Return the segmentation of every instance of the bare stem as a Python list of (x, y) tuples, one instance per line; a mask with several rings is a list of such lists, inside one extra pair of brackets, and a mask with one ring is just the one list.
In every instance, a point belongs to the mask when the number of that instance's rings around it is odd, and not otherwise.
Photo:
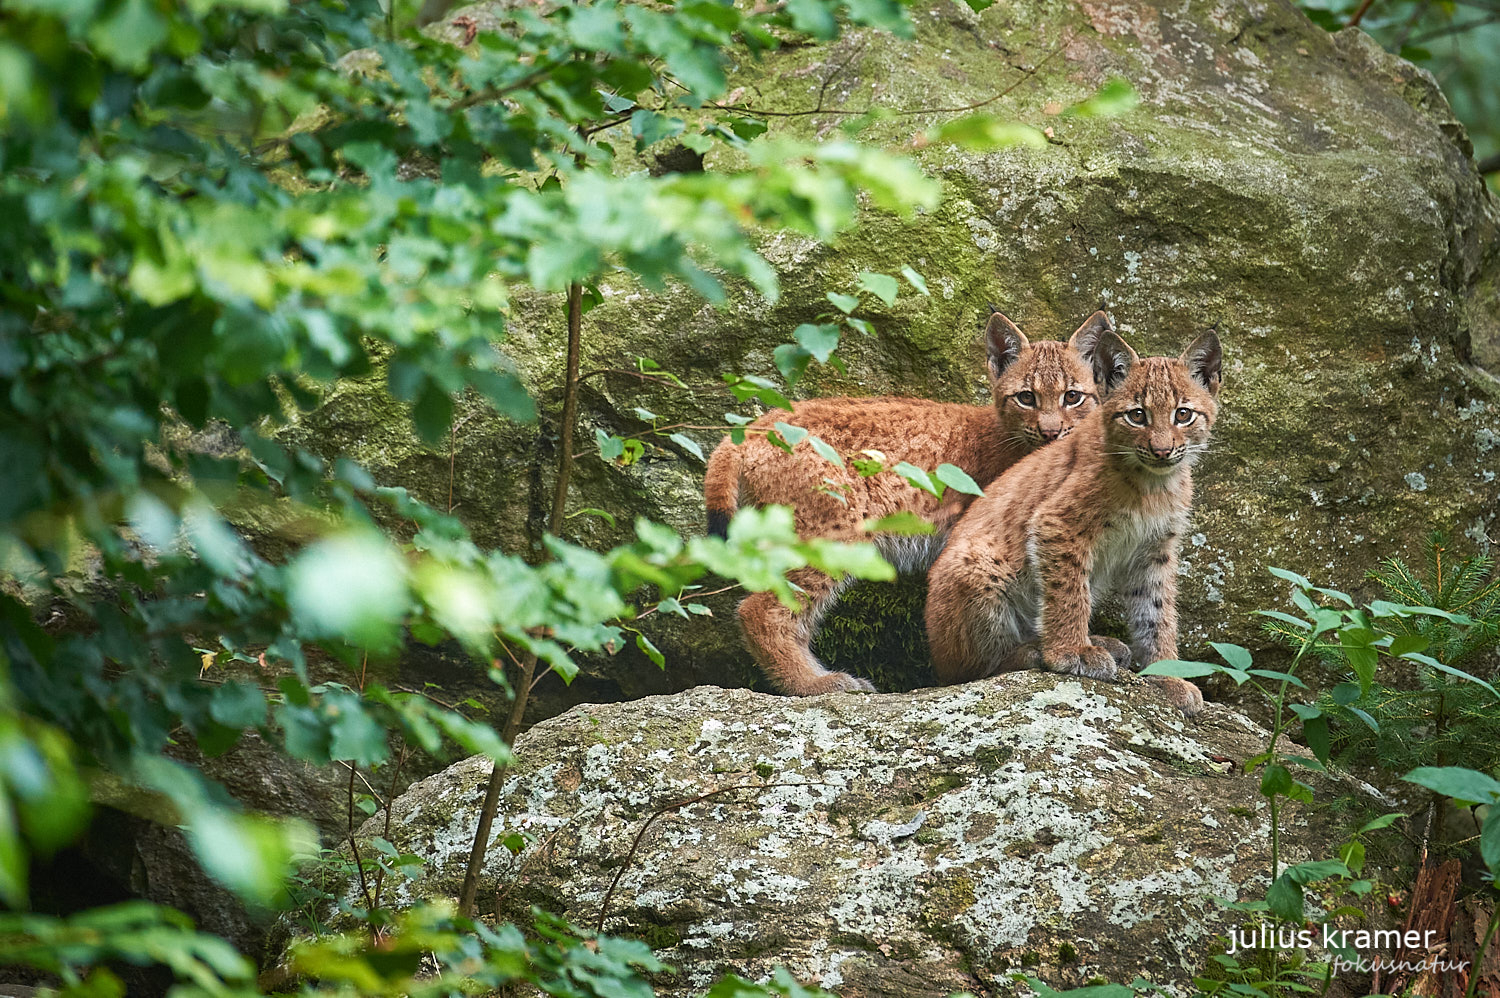
[[(557, 536), (565, 520), (568, 483), (573, 461), (572, 450), (578, 403), (581, 342), (582, 284), (574, 281), (569, 288), (567, 304), (568, 349), (563, 411), (561, 416), (559, 461), (548, 531)], [(491, 829), (498, 806), (498, 798), (508, 767), (498, 761), (492, 769), (470, 853), (459, 901), (459, 915), (472, 918), (479, 879), (488, 847)], [(513, 744), (520, 728), (529, 699), (537, 664), (537, 655), (527, 652), (517, 664), (519, 673), (512, 687), (514, 701), (501, 738), (508, 744)]]

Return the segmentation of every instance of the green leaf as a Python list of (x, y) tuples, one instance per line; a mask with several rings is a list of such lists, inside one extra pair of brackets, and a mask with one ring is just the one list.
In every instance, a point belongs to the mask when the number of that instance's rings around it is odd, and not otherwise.
[(1130, 83), (1122, 78), (1116, 77), (1108, 81), (1091, 97), (1065, 110), (1063, 114), (1084, 117), (1111, 117), (1126, 113), (1136, 107), (1139, 102), (1139, 96)]
[(231, 728), (240, 729), (260, 726), (265, 722), (267, 709), (265, 697), (257, 687), (238, 681), (230, 681), (215, 689), (210, 700), (210, 716), (216, 721)]
[(1374, 819), (1361, 826), (1357, 833), (1361, 834), (1388, 827), (1396, 821), (1406, 817), (1403, 812), (1391, 812)]
[(1304, 630), (1311, 630), (1312, 624), (1308, 621), (1279, 611), (1257, 610), (1255, 614), (1272, 618)]
[(601, 458), (607, 461), (615, 461), (621, 458), (624, 452), (624, 439), (598, 428), (594, 431), (596, 443), (599, 449)]
[(112, 13), (94, 23), (89, 32), (89, 39), (95, 52), (116, 65), (138, 71), (146, 67), (153, 53), (168, 38), (169, 24), (149, 0), (124, 0), (113, 8)]
[(1402, 779), (1420, 785), (1444, 796), (1465, 802), (1500, 804), (1500, 782), (1484, 773), (1461, 767), (1421, 767), (1406, 774)]
[(1225, 671), (1223, 666), (1211, 663), (1177, 660), (1159, 660), (1148, 665), (1140, 671), (1141, 675), (1169, 676), (1187, 679), (1205, 677)]
[(429, 444), (443, 440), (447, 435), (453, 413), (453, 401), (451, 395), (434, 382), (428, 381), (412, 407), (412, 419), (420, 437)]
[(907, 462), (903, 461), (896, 465), (893, 470), (913, 486), (928, 492), (941, 499), (943, 487), (933, 481), (927, 472)]
[(831, 324), (801, 324), (793, 331), (793, 336), (797, 343), (821, 363), (827, 363), (832, 353), (838, 346), (840, 339), (839, 327)]
[(636, 632), (635, 642), (638, 648), (659, 668), (664, 669), (666, 662), (665, 657), (661, 652), (644, 634)]
[(363, 766), (377, 765), (390, 755), (384, 728), (371, 717), (357, 698), (347, 697), (330, 704), (335, 712), (330, 728), (330, 757), (336, 761), (350, 761)]
[(773, 424), (775, 428), (789, 446), (794, 447), (808, 436), (808, 431), (804, 428), (778, 421)]
[(888, 275), (866, 271), (861, 271), (858, 276), (858, 287), (873, 294), (888, 306), (893, 306), (896, 300), (898, 292), (898, 284), (895, 278)]
[(604, 520), (613, 528), (618, 528), (617, 519), (613, 514), (606, 510), (594, 507), (586, 507), (574, 511), (565, 515), (565, 519), (571, 519), (575, 517), (585, 515), (598, 517)]
[(1308, 746), (1319, 760), (1325, 765), (1329, 763), (1331, 750), (1330, 737), (1327, 717), (1319, 716), (1314, 718), (1308, 718), (1303, 720), (1303, 734)]
[(961, 493), (976, 496), (983, 496), (983, 491), (967, 473), (957, 466), (947, 463), (938, 465), (934, 473), (937, 479), (945, 485)]
[(1301, 923), (1304, 917), (1303, 904), (1303, 887), (1284, 873), (1267, 890), (1266, 901), (1271, 912), (1280, 918), (1295, 923)]
[(925, 133), (926, 141), (932, 143), (949, 143), (969, 150), (983, 152), (1018, 146), (1045, 148), (1047, 144), (1046, 136), (1039, 130), (1031, 126), (985, 113), (977, 113), (952, 120)]
[(1280, 671), (1260, 669), (1247, 670), (1248, 675), (1269, 679), (1279, 682), (1284, 682), (1307, 690), (1306, 684), (1294, 675)]
[(637, 149), (641, 150), (660, 141), (682, 134), (686, 127), (684, 121), (678, 118), (664, 115), (643, 108), (635, 111), (632, 115), (630, 121), (632, 133), (635, 137)]
[(1210, 646), (1233, 668), (1243, 671), (1247, 671), (1252, 668), (1253, 663), (1251, 653), (1246, 649), (1236, 644), (1214, 642), (1210, 642)]
[(1400, 658), (1412, 653), (1420, 653), (1426, 650), (1430, 642), (1426, 636), (1411, 634), (1390, 635), (1390, 641), (1384, 651), (1392, 657)]
[(1482, 825), (1480, 839), (1481, 855), (1494, 880), (1500, 881), (1500, 806), (1492, 806)]
[(822, 458), (840, 467), (845, 467), (845, 463), (837, 451), (820, 438), (811, 434), (806, 440), (814, 451)]
[(846, 315), (852, 313), (860, 304), (858, 297), (832, 292), (828, 292), (825, 297), (837, 308)]
[(904, 510), (873, 520), (864, 520), (859, 528), (865, 533), (887, 533), (903, 535), (930, 535), (936, 532), (936, 526), (912, 511)]
[(1305, 577), (1291, 571), (1268, 565), (1267, 571), (1276, 577), (1293, 583), (1303, 590), (1310, 590), (1314, 588), (1312, 583)]
[(901, 273), (914, 288), (920, 293), (925, 296), (931, 296), (925, 280), (921, 275), (908, 265), (903, 265), (901, 269)]
[(838, 33), (838, 26), (834, 16), (834, 9), (832, 5), (816, 0), (787, 0), (785, 9), (791, 17), (794, 29), (826, 42), (836, 37)]
[(701, 461), (705, 460), (704, 454), (698, 444), (690, 438), (681, 433), (672, 433), (668, 439), (686, 450)]
[(1260, 793), (1264, 796), (1285, 795), (1292, 789), (1294, 781), (1289, 771), (1284, 766), (1277, 764), (1271, 764), (1266, 766), (1263, 772), (1260, 788)]
[(1487, 690), (1493, 696), (1500, 698), (1500, 692), (1491, 684), (1465, 671), (1449, 666), (1421, 653), (1409, 652), (1401, 656), (1405, 659), (1418, 662), (1430, 668), (1475, 684)]
[(294, 619), (312, 635), (344, 639), (360, 647), (385, 650), (397, 647), (408, 601), (406, 565), (385, 540), (374, 533), (345, 533), (316, 542), (296, 557), (288, 567), (288, 598)]

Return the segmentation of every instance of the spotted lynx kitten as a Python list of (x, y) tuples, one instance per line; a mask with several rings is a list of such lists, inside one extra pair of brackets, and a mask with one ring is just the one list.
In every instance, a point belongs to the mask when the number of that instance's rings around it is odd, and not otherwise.
[[(947, 547), (930, 570), (926, 622), (936, 672), (943, 683), (958, 683), (1002, 672), (1033, 668), (1111, 680), (1120, 668), (1176, 658), (1176, 556), (1192, 500), (1191, 466), (1207, 447), (1221, 381), (1221, 351), (1217, 336), (1211, 331), (1197, 338), (1179, 358), (1141, 358), (1113, 334), (1101, 337), (1093, 354), (1094, 377), (1106, 397), (1066, 440), (1028, 456), (986, 489), (952, 531)], [(1132, 644), (1087, 633), (1094, 599), (1108, 590), (1119, 594), (1124, 604)], [(1202, 695), (1194, 684), (1170, 677), (1152, 677), (1189, 716), (1202, 709)]]
[[(777, 419), (800, 426), (845, 455), (869, 449), (882, 452), (887, 470), (903, 461), (929, 470), (944, 462), (958, 466), (979, 482), (989, 482), (1033, 449), (1065, 436), (1099, 403), (1089, 362), (1101, 335), (1114, 337), (1106, 314), (1097, 311), (1066, 342), (1031, 342), (1002, 314), (991, 315), (985, 333), (993, 405), (970, 406), (907, 398), (830, 398), (799, 402), (791, 413), (770, 413), (753, 422), (742, 445), (726, 439), (712, 453), (704, 483), (709, 532), (721, 536), (742, 501), (793, 506), (799, 536), (850, 541), (870, 539), (860, 528), (862, 522), (908, 510), (937, 524), (937, 534), (917, 537), (878, 534), (874, 541), (900, 572), (925, 571), (972, 497), (950, 490), (941, 502), (889, 470), (867, 477), (828, 462), (802, 442), (789, 455), (764, 438)], [(788, 573), (788, 579), (802, 589), (800, 610), (790, 611), (771, 593), (752, 594), (739, 605), (743, 635), (758, 664), (778, 689), (792, 695), (875, 689), (867, 680), (825, 669), (809, 649), (820, 619), (848, 583), (805, 568)]]

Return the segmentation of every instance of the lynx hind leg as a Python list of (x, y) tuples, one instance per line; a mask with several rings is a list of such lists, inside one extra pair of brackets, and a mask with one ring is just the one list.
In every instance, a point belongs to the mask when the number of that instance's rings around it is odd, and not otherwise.
[(799, 595), (802, 605), (798, 611), (789, 610), (774, 594), (767, 592), (752, 594), (739, 605), (738, 614), (744, 638), (757, 663), (776, 688), (787, 695), (808, 696), (834, 692), (876, 692), (875, 687), (866, 680), (845, 673), (828, 671), (811, 652), (810, 645), (820, 619), (836, 599), (845, 584), (810, 569), (799, 569), (788, 574), (788, 579), (804, 590)]
[(1163, 676), (1147, 676), (1143, 677), (1159, 687), (1166, 695), (1169, 702), (1180, 710), (1186, 717), (1194, 717), (1204, 709), (1204, 701), (1200, 689), (1192, 682), (1177, 677)]

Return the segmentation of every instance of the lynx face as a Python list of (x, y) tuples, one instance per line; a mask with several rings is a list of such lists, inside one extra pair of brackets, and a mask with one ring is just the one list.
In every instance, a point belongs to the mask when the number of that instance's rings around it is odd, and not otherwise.
[(1180, 358), (1154, 357), (1139, 361), (1132, 351), (1115, 359), (1115, 363), (1095, 366), (1109, 393), (1104, 403), (1105, 452), (1125, 457), (1131, 466), (1150, 474), (1167, 476), (1180, 467), (1189, 467), (1205, 449), (1217, 411), (1216, 397), (1220, 383), (1221, 354), (1217, 337), (1210, 331), (1194, 341)]
[(990, 318), (986, 333), (992, 396), (1005, 437), (1031, 450), (1064, 437), (1100, 403), (1092, 369), (1094, 351), (1101, 335), (1112, 330), (1108, 318), (1100, 311), (1089, 318), (1066, 343), (1047, 341), (1032, 344), (1008, 319), (997, 313)]

